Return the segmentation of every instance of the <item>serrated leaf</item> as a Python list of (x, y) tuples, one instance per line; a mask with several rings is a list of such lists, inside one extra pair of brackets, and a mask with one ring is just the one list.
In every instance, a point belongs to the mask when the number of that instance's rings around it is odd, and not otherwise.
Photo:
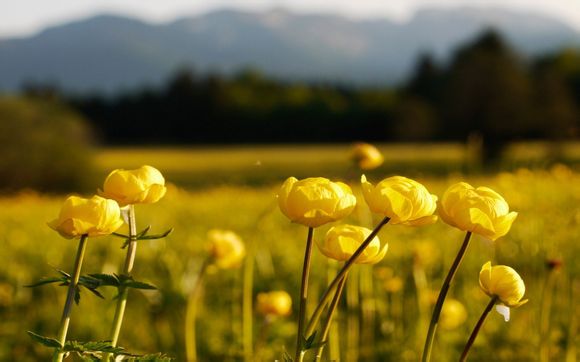
[(34, 341), (51, 348), (62, 348), (62, 346), (59, 341), (55, 339), (47, 337), (42, 336), (31, 331), (27, 331), (28, 334)]

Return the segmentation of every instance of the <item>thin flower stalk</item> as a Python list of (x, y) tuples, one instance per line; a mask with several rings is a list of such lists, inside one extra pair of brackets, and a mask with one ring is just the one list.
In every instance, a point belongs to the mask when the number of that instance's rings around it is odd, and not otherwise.
[[(129, 235), (130, 241), (128, 245), (126, 256), (123, 268), (123, 274), (129, 276), (132, 272), (136, 255), (137, 243), (137, 229), (134, 205), (130, 204), (128, 207), (128, 217)], [(113, 323), (109, 338), (112, 346), (117, 346), (119, 336), (122, 325), (128, 297), (128, 288), (123, 286), (119, 287), (119, 291)], [(104, 355), (102, 361), (110, 361), (111, 354), (109, 353)]]
[(335, 294), (330, 304), (327, 318), (322, 328), (319, 344), (316, 353), (315, 361), (320, 361), (322, 357), (323, 352), (325, 345), (327, 342), (328, 336), (332, 323), (333, 317), (336, 311), (345, 286), (348, 275), (344, 275), (346, 276), (342, 279), (337, 287)]
[(184, 330), (186, 353), (187, 361), (192, 362), (197, 361), (196, 333), (195, 328), (195, 323), (197, 312), (197, 306), (205, 275), (208, 267), (211, 263), (211, 258), (206, 258), (202, 264), (195, 283), (188, 297), (186, 310), (186, 314), (184, 326)]
[(313, 227), (309, 227), (303, 265), (300, 294), (300, 298), (297, 337), (296, 346), (295, 361), (302, 361), (304, 355), (303, 350), (303, 342), (305, 334), (303, 332), (306, 316), (306, 304), (308, 293), (308, 283), (310, 270), (313, 241)]
[(382, 228), (384, 226), (388, 223), (390, 219), (389, 217), (385, 217), (372, 231), (359, 247), (347, 261), (330, 284), (324, 293), (314, 311), (305, 330), (304, 335), (307, 338), (313, 334), (319, 321), (325, 307), (331, 300), (334, 295), (333, 293), (336, 289), (341, 281), (346, 275), (352, 267), (357, 259), (371, 242)]
[[(70, 317), (74, 299), (79, 280), (87, 242), (88, 235), (85, 234), (81, 236), (74, 264), (73, 273), (68, 289), (67, 297), (65, 303), (61, 320), (61, 322), (57, 338), (58, 342), (64, 347), (70, 321)], [(52, 362), (60, 362), (63, 360), (64, 352), (60, 349), (58, 349), (54, 352)]]
[(465, 237), (462, 245), (448, 273), (440, 291), (434, 308), (427, 335), (423, 352), (422, 361), (426, 362), (430, 361), (432, 347), (439, 319), (443, 305), (451, 283), (462, 260), (469, 244), (472, 233), (468, 231)]
[(487, 316), (490, 312), (498, 300), (498, 297), (493, 297), (488, 304), (485, 309), (473, 330), (468, 341), (465, 346), (459, 361), (461, 362), (465, 362), (470, 349), (474, 342)]

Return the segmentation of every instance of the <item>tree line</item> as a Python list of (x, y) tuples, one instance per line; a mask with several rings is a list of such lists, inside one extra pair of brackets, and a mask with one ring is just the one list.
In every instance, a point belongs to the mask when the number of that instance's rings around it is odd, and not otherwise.
[[(420, 57), (408, 81), (398, 87), (313, 83), (300, 83), (270, 79), (257, 71), (246, 70), (230, 78), (215, 74), (201, 75), (190, 69), (184, 69), (174, 74), (163, 86), (136, 89), (114, 96), (100, 94), (84, 95), (59, 95), (89, 120), (104, 144), (187, 144), (341, 142), (359, 140), (374, 142), (401, 141), (463, 141), (474, 137), (483, 141), (488, 157), (494, 157), (507, 142), (520, 139), (557, 139), (576, 137), (580, 128), (580, 51), (566, 50), (529, 60), (521, 59), (494, 30), (489, 30), (456, 51), (446, 63), (440, 63), (427, 53)], [(44, 93), (42, 87), (32, 85), (25, 88), (24, 92), (30, 95)]]

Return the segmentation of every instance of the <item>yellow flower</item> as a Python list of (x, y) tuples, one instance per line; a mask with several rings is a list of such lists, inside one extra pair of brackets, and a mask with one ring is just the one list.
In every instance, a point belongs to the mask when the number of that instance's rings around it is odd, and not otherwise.
[(526, 303), (528, 300), (521, 300), (525, 292), (525, 286), (522, 279), (515, 270), (510, 267), (502, 265), (491, 266), (491, 262), (487, 262), (482, 268), (480, 272), (479, 279), (480, 288), (490, 297), (497, 297), (502, 304), (509, 307), (518, 307)]
[(366, 143), (356, 143), (353, 148), (352, 153), (352, 160), (356, 163), (358, 167), (364, 170), (370, 170), (378, 167), (382, 164), (384, 159), (383, 156), (378, 149), (374, 146), (370, 144)]
[(401, 224), (413, 226), (419, 226), (433, 223), (438, 219), (433, 214), (436, 208), (437, 197), (429, 193), (427, 189), (421, 184), (413, 180), (400, 176), (395, 176), (384, 179), (375, 186), (368, 182), (364, 174), (362, 175), (361, 181), (364, 198), (372, 212), (385, 215), (390, 218), (390, 224)]
[(57, 231), (65, 238), (74, 238), (85, 234), (92, 237), (111, 234), (119, 228), (123, 223), (119, 206), (116, 201), (95, 196), (89, 199), (74, 196), (70, 196), (66, 200), (62, 207), (58, 218), (48, 223), (51, 228)]
[(104, 183), (103, 191), (98, 192), (101, 196), (115, 200), (122, 206), (141, 203), (154, 203), (161, 199), (166, 193), (165, 180), (161, 173), (157, 169), (146, 165), (134, 170), (128, 170), (118, 169), (111, 172), (107, 177)]
[(319, 177), (300, 180), (290, 176), (283, 184), (277, 196), (280, 209), (291, 221), (311, 227), (317, 227), (332, 221), (344, 218), (351, 213), (356, 204), (356, 198), (353, 194), (349, 186), (340, 182), (332, 182), (328, 179)]
[(223, 269), (229, 269), (239, 267), (246, 253), (244, 244), (239, 236), (235, 233), (231, 231), (214, 229), (208, 232), (209, 248), (209, 254), (213, 257), (215, 265)]
[(450, 330), (454, 329), (458, 327), (465, 322), (467, 316), (467, 312), (465, 308), (462, 303), (455, 299), (451, 298), (447, 298), (444, 303), (442, 308), (440, 317), (439, 324), (443, 329)]
[[(340, 261), (344, 261), (348, 260), (367, 237), (371, 234), (371, 230), (363, 227), (351, 225), (339, 225), (329, 229), (323, 242), (317, 244), (322, 254), (328, 257)], [(376, 235), (370, 243), (358, 257), (355, 262), (359, 264), (375, 264), (382, 260), (388, 249), (388, 243), (381, 248), (381, 244), (379, 239)]]
[(290, 314), (292, 309), (292, 300), (290, 296), (287, 292), (283, 291), (270, 291), (272, 292), (260, 293), (257, 296), (257, 304), (256, 308), (259, 313), (266, 316), (286, 316)]
[(510, 229), (513, 222), (517, 216), (517, 212), (509, 212), (509, 206), (502, 196), (491, 189), (486, 187), (481, 187), (475, 188), (464, 182), (460, 182), (450, 187), (444, 194), (440, 203), (439, 213), (442, 219), (448, 224), (462, 230), (472, 232), (493, 240), (505, 235)]

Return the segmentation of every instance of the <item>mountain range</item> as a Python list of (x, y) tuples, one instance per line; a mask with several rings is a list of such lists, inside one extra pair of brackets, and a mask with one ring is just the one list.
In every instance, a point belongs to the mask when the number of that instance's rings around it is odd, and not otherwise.
[(135, 86), (160, 84), (178, 69), (189, 67), (200, 73), (217, 72), (229, 74), (250, 66), (278, 79), (343, 82), (359, 84), (376, 84), (401, 81), (409, 74), (419, 54), (429, 52), (444, 62), (458, 46), (471, 40), (486, 28), (492, 27), (500, 31), (514, 48), (526, 57), (571, 46), (580, 46), (580, 33), (561, 21), (543, 15), (522, 13), (496, 8), (472, 8), (420, 9), (406, 22), (395, 22), (387, 19), (355, 20), (335, 15), (319, 14), (299, 14), (279, 9), (261, 12), (234, 10), (221, 10), (162, 24), (152, 24), (131, 18), (112, 15), (101, 15), (48, 28), (30, 37), (0, 39), (0, 90), (16, 90), (26, 82), (49, 82), (69, 91), (117, 91)]

